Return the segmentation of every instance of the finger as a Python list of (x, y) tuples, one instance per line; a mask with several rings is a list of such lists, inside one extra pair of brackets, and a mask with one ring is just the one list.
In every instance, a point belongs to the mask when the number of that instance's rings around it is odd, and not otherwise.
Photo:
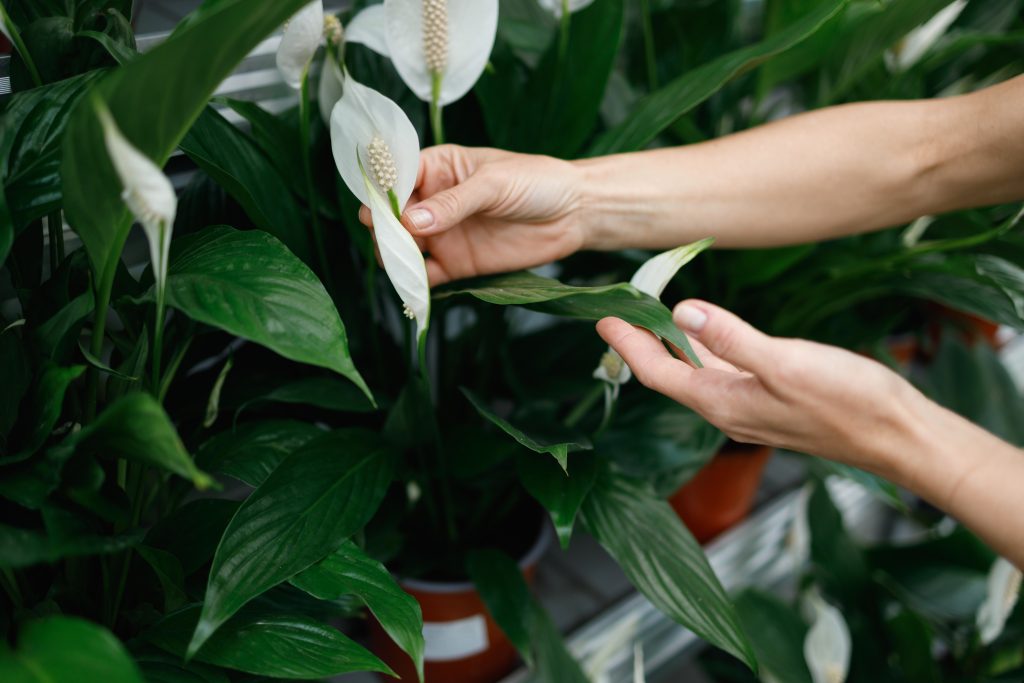
[[(691, 347), (705, 368), (715, 369), (734, 372), (740, 372), (735, 366), (723, 360), (714, 354), (703, 344), (695, 338), (689, 339)], [(673, 344), (668, 344), (674, 353), (681, 361), (689, 363), (687, 356), (677, 347)]]
[(616, 318), (606, 318), (598, 322), (597, 330), (601, 337), (622, 357), (638, 380), (647, 387), (681, 402), (689, 404), (690, 397), (686, 389), (690, 377), (694, 369), (672, 356), (658, 338), (646, 330), (636, 327)]
[(672, 313), (675, 324), (701, 343), (716, 356), (740, 368), (757, 372), (769, 362), (775, 350), (776, 340), (759, 331), (733, 314), (715, 305), (699, 300), (686, 300), (677, 305)]
[(466, 219), (494, 205), (497, 192), (492, 181), (482, 174), (474, 174), (463, 182), (433, 195), (426, 199), (406, 209), (401, 221), (413, 235), (426, 236), (438, 234), (458, 225)]
[(364, 205), (359, 208), (358, 218), (361, 223), (365, 226), (369, 228), (373, 228), (373, 223), (371, 210), (366, 206)]
[(428, 257), (425, 261), (429, 285), (432, 287), (440, 286), (449, 282), (453, 279), (449, 274), (437, 260)]

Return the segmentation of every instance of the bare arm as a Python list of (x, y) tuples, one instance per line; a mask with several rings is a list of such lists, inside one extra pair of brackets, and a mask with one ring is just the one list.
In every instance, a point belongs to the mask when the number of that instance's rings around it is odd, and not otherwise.
[(927, 214), (1024, 199), (1024, 80), (1023, 76), (972, 94), (948, 99), (850, 104), (803, 114), (712, 141), (691, 146), (612, 156), (576, 162), (584, 174), (581, 213), (587, 247), (606, 250), (630, 247), (666, 248), (714, 234), (723, 247), (762, 247), (821, 240), (901, 224)]

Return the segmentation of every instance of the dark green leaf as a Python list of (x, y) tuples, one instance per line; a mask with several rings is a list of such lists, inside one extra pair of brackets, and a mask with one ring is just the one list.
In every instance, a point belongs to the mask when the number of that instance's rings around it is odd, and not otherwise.
[(439, 298), (466, 293), (489, 303), (500, 305), (520, 305), (533, 310), (564, 317), (597, 320), (610, 316), (618, 317), (632, 324), (648, 329), (681, 349), (694, 364), (701, 365), (687, 338), (673, 322), (671, 312), (657, 300), (637, 290), (627, 283), (596, 287), (579, 287), (564, 284), (556, 280), (539, 276), (528, 271), (509, 274), (471, 279), (435, 294)]
[(30, 622), (23, 627), (18, 635), (16, 648), (12, 648), (5, 642), (0, 642), (0, 679), (8, 683), (80, 683), (86, 681), (101, 681), (105, 683), (144, 683), (140, 673), (125, 648), (115, 636), (102, 627), (82, 619), (63, 616), (52, 616)]
[(280, 420), (270, 420), (244, 424), (230, 431), (219, 434), (203, 444), (195, 456), (197, 464), (210, 471), (226, 474), (254, 487), (261, 485), (279, 464), (296, 450), (314, 438), (323, 435), (324, 431), (316, 426), (303, 422)]
[[(356, 671), (375, 671), (391, 675), (390, 669), (376, 657), (338, 631), (306, 616), (276, 614), (249, 607), (224, 624), (192, 657), (197, 661), (268, 677), (306, 680), (323, 678)], [(200, 606), (193, 606), (167, 616), (144, 635), (146, 639), (174, 655), (183, 656), (199, 616)]]
[(90, 350), (81, 342), (79, 344), (79, 350), (89, 365), (103, 373), (111, 375), (129, 383), (138, 381), (139, 377), (127, 375), (114, 369), (92, 354)]
[(907, 511), (907, 507), (900, 495), (899, 488), (890, 482), (878, 476), (842, 463), (809, 456), (811, 466), (818, 469), (825, 475), (837, 475), (856, 482), (870, 492), (880, 500), (900, 511)]
[(166, 613), (182, 607), (188, 600), (184, 588), (184, 574), (180, 563), (175, 556), (165, 551), (153, 547), (141, 546), (135, 549), (141, 558), (151, 567), (161, 585), (164, 592), (164, 609)]
[(748, 71), (811, 36), (847, 5), (848, 0), (822, 0), (808, 14), (762, 42), (727, 54), (683, 75), (641, 101), (627, 120), (601, 136), (588, 152), (594, 156), (641, 149), (676, 120), (710, 97), (736, 76)]
[(360, 413), (372, 411), (374, 407), (364, 394), (350, 384), (328, 377), (314, 377), (294, 381), (281, 385), (244, 402), (236, 411), (236, 418), (248, 407), (264, 403), (280, 403), (306, 405), (331, 411)]
[(943, 680), (933, 653), (933, 633), (927, 623), (918, 615), (905, 609), (886, 619), (886, 630), (893, 645), (894, 667), (901, 672), (905, 680), (917, 683), (938, 683)]
[(254, 597), (297, 574), (332, 553), (372, 518), (392, 478), (394, 455), (376, 434), (360, 430), (342, 430), (328, 433), (309, 442), (285, 459), (241, 506), (226, 530), (214, 558), (201, 618), (189, 646), (189, 655), (194, 654), (223, 623)]
[(700, 546), (685, 528), (670, 506), (636, 484), (605, 471), (599, 477), (583, 505), (583, 521), (587, 528), (618, 562), (630, 580), (657, 608), (707, 641), (742, 660), (752, 669), (757, 670), (757, 661), (734, 608), (710, 566)]
[(52, 563), (63, 558), (110, 554), (122, 551), (137, 544), (141, 538), (141, 534), (135, 532), (111, 536), (102, 536), (94, 533), (74, 535), (54, 534), (49, 528), (46, 533), (0, 525), (0, 567), (13, 568), (27, 567), (43, 563)]
[(55, 358), (59, 355), (61, 350), (68, 345), (68, 340), (77, 337), (80, 324), (94, 309), (94, 296), (91, 289), (70, 301), (48, 320), (40, 325), (35, 331), (33, 337), (37, 343), (40, 354), (45, 357)]
[(172, 253), (167, 282), (166, 303), (194, 319), (263, 345), (289, 359), (330, 369), (350, 379), (372, 400), (371, 393), (351, 360), (345, 328), (331, 299), (317, 277), (277, 239), (261, 231), (240, 231), (221, 225), (178, 240)]
[[(0, 331), (0, 374), (4, 379), (4, 389), (0, 394), (0, 436), (6, 437), (15, 424), (19, 415), (21, 401), (30, 386), (31, 377), (26, 349), (18, 330), (13, 327)], [(0, 453), (7, 452), (6, 442)]]
[(561, 545), (563, 549), (568, 548), (576, 518), (583, 501), (589, 492), (595, 480), (598, 470), (597, 458), (590, 454), (579, 454), (571, 459), (572, 467), (571, 472), (561, 471), (549, 460), (528, 456), (520, 456), (516, 461), (519, 480), (529, 493), (549, 512)]
[(290, 583), (322, 600), (335, 600), (350, 594), (355, 595), (364, 602), (390, 637), (408, 654), (415, 664), (420, 680), (423, 678), (423, 660), (424, 646), (422, 613), (418, 603), (410, 594), (405, 593), (383, 565), (370, 557), (351, 541), (343, 544), (337, 551), (293, 578)]
[(830, 594), (844, 598), (844, 602), (855, 604), (865, 590), (868, 577), (868, 569), (862, 550), (848, 533), (844, 525), (841, 513), (832, 500), (824, 483), (819, 480), (814, 485), (807, 507), (807, 515), (811, 538), (811, 560), (817, 577)]
[(147, 534), (145, 540), (146, 544), (166, 551), (176, 557), (180, 563), (185, 576), (192, 574), (211, 560), (224, 531), (240, 505), (237, 501), (209, 498), (191, 501), (170, 513), (154, 526)]
[(803, 647), (808, 628), (796, 611), (772, 595), (754, 590), (746, 590), (735, 597), (735, 607), (763, 671), (774, 679), (788, 683), (813, 683), (805, 661)]
[(568, 451), (588, 450), (593, 447), (583, 435), (548, 435), (528, 434), (496, 414), (484, 405), (482, 401), (463, 386), (462, 392), (481, 416), (488, 420), (525, 447), (535, 452), (549, 454), (556, 460), (563, 470), (567, 472)]
[(50, 362), (46, 362), (38, 379), (27, 399), (27, 407), (22, 423), (26, 431), (21, 446), (21, 452), (11, 458), (0, 458), (0, 462), (24, 460), (42, 446), (49, 437), (62, 412), (65, 394), (70, 384), (85, 371), (85, 367), (80, 365), (65, 368), (59, 367)]
[(292, 191), (301, 196), (305, 193), (304, 169), (298, 129), (290, 125), (281, 116), (275, 115), (264, 109), (254, 102), (227, 98), (217, 98), (214, 103), (226, 105), (250, 124), (252, 137), (263, 153), (275, 166), (281, 179), (291, 187)]

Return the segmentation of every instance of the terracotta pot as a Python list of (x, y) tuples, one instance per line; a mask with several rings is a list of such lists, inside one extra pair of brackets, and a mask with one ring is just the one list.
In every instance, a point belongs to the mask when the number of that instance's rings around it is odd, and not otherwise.
[[(960, 333), (965, 342), (972, 345), (980, 341), (984, 342), (998, 350), (1004, 345), (1004, 341), (1000, 337), (998, 324), (974, 314), (956, 310), (942, 305), (936, 305), (937, 316), (951, 323)], [(946, 327), (941, 320), (932, 322), (929, 328), (929, 334), (933, 348), (937, 350)]]
[[(400, 580), (400, 585), (419, 602), (423, 612), (425, 644), (425, 683), (494, 683), (512, 671), (517, 664), (518, 656), (515, 649), (491, 617), (474, 585), (469, 582), (438, 582), (419, 580)], [(392, 641), (375, 620), (371, 619), (369, 625), (370, 646), (373, 652), (392, 668), (402, 682), (416, 682), (417, 678), (412, 660)], [(551, 543), (551, 529), (545, 523), (536, 542), (520, 561), (519, 566), (527, 582), (532, 584), (539, 560)], [(393, 681), (397, 679), (381, 676), (382, 680)]]
[(769, 446), (728, 443), (698, 474), (668, 499), (670, 503), (683, 522), (699, 542), (704, 543), (731, 527), (746, 517), (752, 508), (762, 477), (764, 468), (773, 451)]

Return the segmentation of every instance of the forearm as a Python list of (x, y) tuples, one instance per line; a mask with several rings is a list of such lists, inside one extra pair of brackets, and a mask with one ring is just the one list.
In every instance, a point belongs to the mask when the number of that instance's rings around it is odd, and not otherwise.
[(1024, 451), (1014, 447), (964, 419), (919, 395), (907, 409), (906, 438), (887, 453), (877, 455), (877, 461), (893, 480), (951, 515), (976, 533), (994, 549), (1019, 567), (1024, 568), (1024, 497), (1021, 492), (1024, 481)]
[(1024, 76), (989, 89), (959, 98), (905, 102), (878, 102), (847, 105), (804, 114), (705, 143), (580, 161), (579, 166), (584, 185), (581, 215), (589, 248), (610, 250), (628, 247), (666, 248), (713, 235), (721, 247), (765, 247), (822, 240), (901, 224), (923, 215), (1024, 198), (1024, 120), (1018, 115), (1024, 108)]

